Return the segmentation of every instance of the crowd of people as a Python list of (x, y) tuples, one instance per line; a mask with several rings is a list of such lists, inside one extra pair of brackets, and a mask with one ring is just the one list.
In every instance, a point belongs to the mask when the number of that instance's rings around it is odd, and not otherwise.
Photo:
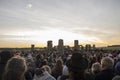
[(120, 80), (120, 51), (114, 50), (116, 51), (109, 51), (111, 50), (106, 51), (102, 50), (84, 51), (77, 50), (65, 51), (65, 53), (63, 54), (58, 54), (57, 52), (53, 51), (52, 52), (48, 54), (47, 52), (43, 51), (39, 51), (35, 50), (37, 51), (20, 51), (16, 52), (12, 51), (4, 51), (0, 52), (0, 80)]

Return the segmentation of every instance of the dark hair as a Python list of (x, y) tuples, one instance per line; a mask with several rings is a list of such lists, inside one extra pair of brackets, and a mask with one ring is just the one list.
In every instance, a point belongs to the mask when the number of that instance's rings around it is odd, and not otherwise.
[(69, 71), (73, 80), (80, 80), (84, 78), (84, 73), (85, 71), (88, 67), (88, 60), (81, 55), (83, 54), (77, 53), (73, 53), (71, 59), (67, 61), (66, 65), (67, 65)]
[(81, 55), (83, 54), (77, 53), (73, 53), (71, 59), (68, 60), (66, 64), (69, 69), (74, 72), (84, 72), (88, 67), (88, 60)]
[(35, 73), (37, 76), (42, 74), (43, 72), (41, 69), (37, 68), (35, 69)]
[(13, 57), (13, 53), (12, 53), (9, 51), (2, 51), (0, 54), (0, 59), (1, 57), (0, 63), (5, 64), (6, 64), (8, 60), (12, 57)]

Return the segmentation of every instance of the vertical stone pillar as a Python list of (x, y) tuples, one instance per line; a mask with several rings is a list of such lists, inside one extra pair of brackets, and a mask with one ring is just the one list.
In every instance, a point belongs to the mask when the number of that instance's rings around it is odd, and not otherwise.
[(78, 40), (74, 40), (74, 48), (75, 50), (79, 50), (79, 41)]
[(53, 45), (51, 40), (50, 40), (48, 41), (47, 42), (47, 53), (48, 51), (47, 55), (49, 55), (52, 51)]
[(58, 44), (58, 52), (60, 55), (64, 54), (64, 43), (62, 39), (59, 39)]

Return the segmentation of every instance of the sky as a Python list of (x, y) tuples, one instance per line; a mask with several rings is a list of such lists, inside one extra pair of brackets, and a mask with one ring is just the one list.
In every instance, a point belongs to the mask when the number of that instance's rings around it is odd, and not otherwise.
[(34, 46), (41, 47), (46, 46), (48, 40), (52, 40), (53, 41), (53, 45), (57, 45), (59, 39), (63, 39), (65, 45), (69, 45), (73, 46), (74, 44), (74, 40), (79, 40), (79, 44), (85, 45), (86, 44), (96, 44), (96, 46), (102, 46), (115, 45), (120, 44), (120, 0), (0, 0), (0, 47), (30, 47), (32, 43), (36, 45)]

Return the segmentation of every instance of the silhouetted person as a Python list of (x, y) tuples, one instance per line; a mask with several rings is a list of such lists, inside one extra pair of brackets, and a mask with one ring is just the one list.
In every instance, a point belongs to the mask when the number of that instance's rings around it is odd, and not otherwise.
[(8, 60), (12, 57), (14, 56), (12, 55), (14, 54), (10, 53), (10, 51), (2, 51), (0, 54), (0, 60), (1, 58), (0, 63), (0, 80), (2, 80), (2, 76), (4, 71), (4, 69)]
[(66, 64), (68, 68), (69, 74), (69, 79), (65, 79), (68, 80), (85, 80), (84, 77), (85, 71), (88, 67), (88, 62), (86, 58), (82, 57), (82, 54), (78, 53), (74, 52), (76, 53), (73, 53), (71, 58)]

